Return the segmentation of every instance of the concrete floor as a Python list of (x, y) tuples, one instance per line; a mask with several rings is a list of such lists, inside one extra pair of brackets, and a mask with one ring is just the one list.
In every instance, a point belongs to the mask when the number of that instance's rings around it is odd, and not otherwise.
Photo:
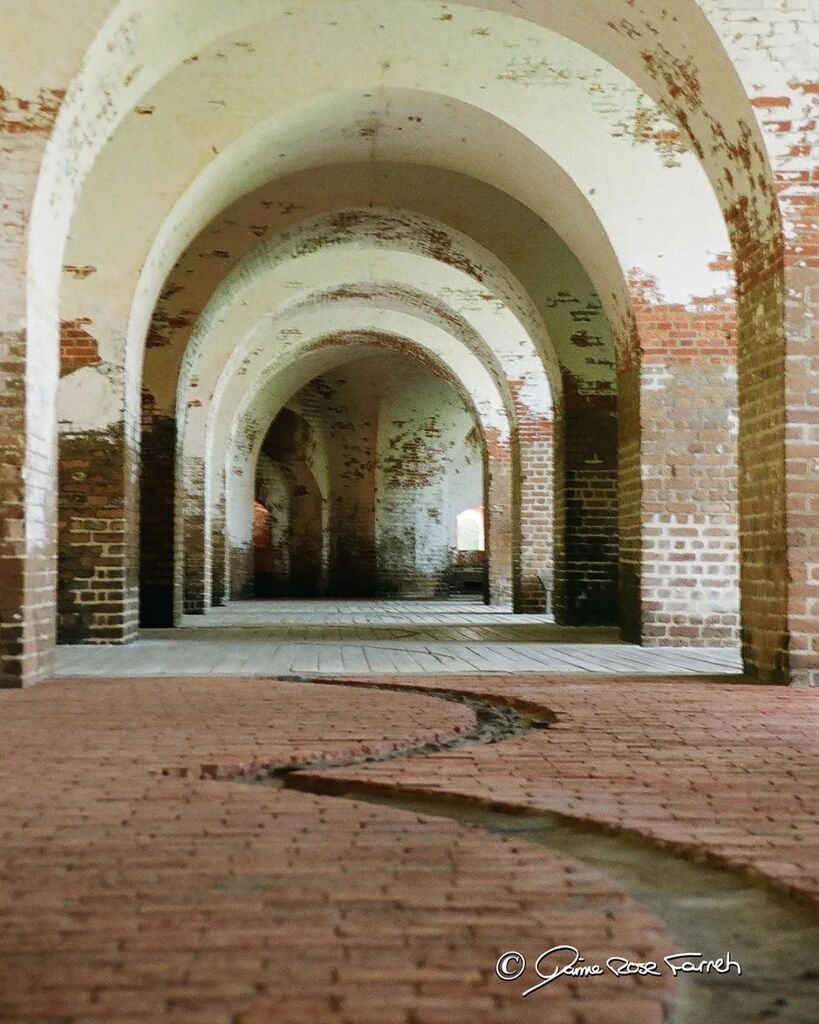
[(620, 642), (615, 629), (559, 627), (544, 615), (514, 615), (508, 610), (470, 601), (243, 601), (213, 610), (205, 616), (187, 616), (181, 629), (144, 630), (139, 641), (127, 646), (60, 646), (56, 671), (62, 676), (227, 675), (316, 675), (423, 674), (442, 671), (451, 674), (511, 674), (528, 673), (614, 675), (671, 675), (741, 673), (739, 650), (731, 648), (642, 648)]

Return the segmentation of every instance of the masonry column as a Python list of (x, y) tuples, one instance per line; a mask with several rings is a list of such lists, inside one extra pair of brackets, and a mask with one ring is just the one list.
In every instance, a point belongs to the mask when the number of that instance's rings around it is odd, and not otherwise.
[[(62, 643), (123, 643), (137, 638), (139, 612), (139, 479), (141, 411), (125, 407), (125, 370), (115, 354), (115, 332), (86, 316), (61, 321), (60, 346), (60, 380), (58, 400), (59, 437), (58, 638)], [(66, 267), (64, 277), (82, 282), (89, 290), (94, 279), (93, 267)]]
[(230, 583), (228, 575), (227, 553), (226, 492), (225, 473), (222, 469), (218, 474), (218, 501), (212, 513), (211, 538), (212, 563), (211, 576), (212, 581), (211, 590), (211, 601), (213, 606), (225, 606), (229, 603), (230, 595)]
[(634, 401), (634, 381), (639, 378), (640, 511), (640, 638), (645, 645), (730, 646), (739, 641), (739, 567), (738, 548), (736, 310), (732, 297), (703, 300), (694, 308), (653, 302), (644, 291), (637, 291), (635, 308), (642, 347), (639, 377), (633, 377), (620, 396), (622, 418), (633, 430), (635, 409), (622, 409)]
[(514, 466), (512, 449), (508, 443), (488, 436), (486, 440), (487, 446), (487, 470), (486, 474), (485, 525), (489, 604), (507, 606), (512, 604), (514, 593), (515, 558), (520, 558), (520, 520), (515, 514), (513, 495), (519, 492), (518, 468)]
[(138, 455), (122, 424), (103, 429), (79, 431), (62, 429), (59, 442), (59, 474), (58, 637), (62, 643), (122, 643), (135, 639), (138, 632), (138, 578), (136, 470)]
[[(53, 671), (55, 627), (53, 599), (56, 576), (56, 525), (53, 477), (56, 465), (55, 396), (58, 368), (58, 346), (55, 317), (53, 327), (53, 349), (37, 353), (27, 352), (27, 310), (26, 297), (27, 229), (42, 156), (62, 99), (62, 90), (42, 89), (38, 95), (17, 98), (0, 87), (0, 177), (3, 187), (0, 239), (0, 687), (16, 687), (36, 682)], [(58, 83), (63, 75), (55, 64), (50, 87)], [(47, 65), (35, 55), (27, 55), (33, 67)], [(40, 310), (47, 322), (55, 311)]]
[(555, 615), (558, 622), (574, 625), (617, 625), (620, 620), (618, 593), (619, 565), (617, 414), (617, 395), (598, 388), (580, 390), (575, 380), (566, 373), (563, 388), (564, 409), (556, 444), (560, 446), (562, 475), (559, 480), (557, 503), (562, 505), (564, 519), (562, 543), (556, 543), (556, 588)]
[(176, 426), (174, 417), (159, 410), (153, 397), (147, 390), (143, 390), (142, 399), (140, 553), (140, 624), (146, 627), (172, 627), (175, 623), (174, 604), (175, 471)]
[[(206, 509), (205, 459), (187, 454), (184, 458), (184, 493), (182, 499), (182, 527), (184, 551), (183, 558), (183, 574), (184, 614), (204, 614), (211, 606), (211, 575), (209, 537)], [(252, 565), (248, 569), (252, 586)], [(252, 560), (252, 541), (248, 545)]]
[[(774, 630), (769, 632), (768, 659), (754, 658), (751, 630), (744, 634), (744, 653), (749, 669), (766, 668), (765, 660), (773, 660), (772, 676), (777, 682), (787, 678), (797, 686), (819, 686), (819, 197), (816, 128), (819, 105), (819, 82), (814, 49), (789, 47), (786, 35), (777, 37), (790, 65), (791, 55), (804, 64), (789, 76), (787, 118), (765, 117), (765, 107), (760, 108), (763, 131), (771, 138), (771, 150), (782, 155), (774, 169), (785, 237), (783, 290), (785, 359), (775, 364), (785, 370), (784, 434), (787, 541), (787, 580), (777, 580), (777, 596), (787, 586), (788, 614), (788, 637), (781, 636), (779, 617), (773, 617)], [(748, 307), (753, 308), (754, 298), (761, 288), (770, 292), (780, 284), (780, 275), (767, 273), (757, 285), (749, 281)], [(775, 506), (773, 528), (781, 527), (779, 508)]]
[(520, 443), (520, 474), (519, 495), (520, 544), (517, 569), (514, 574), (516, 581), (514, 611), (524, 613), (543, 612), (554, 588), (555, 550), (555, 533), (558, 526), (555, 520), (554, 481), (554, 438), (553, 423), (541, 417), (518, 417), (518, 428)]

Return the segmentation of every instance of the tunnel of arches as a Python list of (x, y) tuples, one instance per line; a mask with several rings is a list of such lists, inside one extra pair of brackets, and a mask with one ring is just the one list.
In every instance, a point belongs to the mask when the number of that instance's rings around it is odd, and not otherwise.
[(458, 511), (463, 505), (482, 506), (484, 499), (484, 443), (471, 413), (448, 382), (409, 356), (386, 352), (359, 357), (311, 380), (279, 412), (264, 436), (256, 465), (253, 586), (249, 591), (238, 549), (230, 591), (238, 597), (434, 598), (467, 591), (469, 580), (479, 576), (479, 594), (485, 591), (486, 566), (483, 540), (468, 552), (458, 547)]
[[(530, 612), (550, 605), (561, 622), (618, 624), (625, 639), (646, 644), (742, 645), (746, 670), (765, 679), (816, 682), (816, 527), (811, 523), (813, 435), (804, 414), (814, 398), (810, 310), (812, 178), (803, 165), (813, 69), (800, 50), (788, 80), (772, 79), (759, 47), (743, 45), (731, 2), (561, 0), (548, 4), (362, 0), (352, 4), (294, 3), (106, 0), (70, 14), (53, 5), (60, 60), (47, 60), (48, 38), (18, 66), (2, 94), (16, 126), (2, 155), (20, 168), (7, 223), (28, 226), (4, 236), (3, 330), (10, 384), (5, 409), (3, 519), (15, 525), (4, 539), (3, 679), (11, 686), (47, 675), (55, 642), (128, 643), (142, 625), (168, 625), (248, 592), (256, 577), (253, 520), (273, 523), (275, 490), (288, 496), (288, 558), (296, 549), (293, 508), (321, 506), (321, 543), (304, 535), (304, 586), (329, 595), (357, 585), (379, 592), (378, 529), (354, 552), (359, 574), (337, 568), (354, 549), (334, 541), (334, 491), (317, 471), (276, 459), (278, 482), (256, 508), (258, 466), (267, 433), (291, 398), (324, 374), (341, 372), (325, 347), (343, 338), (358, 359), (364, 337), (402, 338), (448, 373), (473, 405), (485, 462), (483, 500), (464, 496), (457, 511), (486, 508), (487, 600)], [(766, 116), (772, 104), (790, 109), (788, 122)], [(32, 80), (39, 66), (53, 67), (53, 82)]]

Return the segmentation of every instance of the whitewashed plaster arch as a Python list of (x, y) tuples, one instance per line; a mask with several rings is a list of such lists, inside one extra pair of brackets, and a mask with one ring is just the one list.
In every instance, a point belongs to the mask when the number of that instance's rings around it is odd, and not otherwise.
[[(58, 334), (58, 282), (67, 232), (77, 199), (94, 162), (121, 121), (168, 72), (227, 34), (245, 31), (267, 19), (289, 17), (302, 3), (275, 4), (264, 0), (236, 0), (228, 6), (219, 0), (166, 0), (161, 7), (146, 0), (101, 0), (79, 20), (72, 7), (52, 10), (52, 31), (34, 40), (35, 60), (24, 45), (10, 46), (9, 53), (22, 55), (9, 82), (19, 96), (34, 95), (34, 69), (51, 62), (51, 40), (59, 38), (67, 54), (79, 53), (89, 45), (63, 103), (44, 156), (33, 206), (28, 244), (27, 357), (30, 365), (48, 369), (36, 387), (32, 374), (26, 412), (29, 459), (51, 461), (48, 445), (40, 445), (42, 418), (52, 422), (57, 372)], [(469, 0), (452, 0), (445, 14), (432, 14), (437, 5), (405, 4), (440, 22), (450, 49), (471, 26), (462, 19), (486, 9), (547, 26), (603, 57), (676, 115), (693, 140), (726, 207), (760, 176), (770, 183), (770, 170), (756, 121), (724, 46), (695, 0), (678, 0), (672, 12), (661, 0), (649, 0), (637, 8), (631, 0), (489, 0), (481, 5)], [(734, 147), (733, 163), (739, 165), (739, 152), (750, 152), (746, 175), (736, 174), (726, 187), (722, 167)], [(33, 508), (25, 536), (36, 543), (51, 513)], [(774, 226), (779, 215), (768, 188), (769, 209), (759, 210), (753, 224)], [(724, 15), (719, 3), (710, 3), (707, 14), (721, 24)], [(679, 84), (684, 74), (698, 83), (695, 96)], [(719, 145), (713, 144), (715, 125), (720, 127)], [(746, 70), (747, 87), (751, 89), (753, 70)], [(24, 23), (9, 19), (9, 32)], [(42, 529), (32, 529), (39, 518)]]
[[(143, 382), (158, 413), (175, 413), (177, 377), (187, 342), (204, 307), (227, 275), (264, 240), (316, 218), (362, 207), (407, 211), (440, 223), (444, 231), (454, 228), (497, 256), (527, 292), (549, 331), (562, 371), (576, 381), (594, 390), (615, 389), (615, 353), (612, 332), (589, 277), (575, 255), (543, 220), (506, 194), (472, 177), (428, 165), (369, 163), (323, 165), (279, 179), (241, 198), (223, 212), (189, 245), (164, 284), (153, 318), (146, 347)], [(590, 335), (595, 345), (584, 344)]]
[[(303, 5), (296, 2), (283, 5), (256, 0), (239, 0), (227, 6), (214, 0), (175, 0), (159, 9), (144, 0), (126, 0), (120, 3), (99, 3), (100, 30), (64, 103), (44, 163), (33, 219), (32, 246), (39, 258), (31, 263), (33, 284), (44, 285), (48, 275), (58, 273), (60, 252), (72, 205), (87, 173), (112, 131), (164, 74), (217, 39), (269, 19), (280, 22)], [(440, 6), (415, 3), (402, 5), (420, 18), (434, 16), (449, 48), (471, 27), (470, 18), (485, 8), (549, 27), (597, 53), (628, 76), (656, 100), (675, 108), (669, 100), (691, 101), (683, 124), (695, 138), (712, 133), (714, 123), (723, 125), (723, 143), (728, 144), (733, 125), (749, 123), (752, 139), (758, 138), (758, 130), (736, 74), (724, 74), (730, 63), (719, 39), (694, 0), (679, 0), (672, 11), (656, 0), (636, 8), (631, 0), (573, 0), (569, 2), (534, 2), (530, 0), (507, 0), (467, 5), (477, 11), (462, 11), (457, 0), (450, 5), (456, 15), (432, 14)], [(512, 57), (520, 62), (518, 78), (522, 84), (537, 85), (537, 69), (523, 54)], [(727, 192), (722, 173), (712, 169), (709, 157), (719, 156), (701, 142), (699, 148), (714, 183)], [(698, 84), (694, 100), (676, 84), (674, 72), (686, 71)], [(665, 60), (651, 59), (660, 39)], [(335, 4), (335, 15), (342, 18), (348, 5)], [(719, 5), (711, 4), (708, 13), (720, 19)], [(734, 183), (739, 191), (745, 183), (741, 178)], [(42, 287), (33, 288), (42, 300)], [(50, 251), (57, 259), (43, 259)], [(751, 179), (758, 172), (748, 167)], [(541, 67), (544, 74), (555, 67)]]
[[(529, 365), (528, 384), (513, 395), (502, 360), (469, 323), (459, 336), (456, 314), (437, 318), (428, 301), (413, 302), (414, 294), (387, 283), (368, 300), (358, 289), (343, 289), (300, 300), (288, 313), (260, 318), (224, 367), (212, 396), (202, 380), (180, 397), (179, 424), (184, 423), (180, 475), (186, 508), (199, 507), (195, 497), (202, 485), (202, 472), (209, 488), (221, 480), (218, 470), (226, 444), (225, 427), (234, 420), (236, 409), (257, 393), (265, 376), (270, 374), (271, 360), (296, 359), (307, 341), (324, 336), (343, 337), (365, 328), (379, 334), (408, 337), (460, 382), (464, 395), (474, 403), (485, 433), (496, 451), (509, 450), (519, 410), (525, 410), (531, 418), (551, 420), (553, 408), (548, 379), (537, 359), (520, 359), (517, 367)], [(211, 491), (208, 507), (214, 510), (220, 499), (218, 491)], [(247, 318), (252, 308), (250, 303), (233, 307)], [(353, 294), (341, 299), (338, 293), (352, 290)], [(320, 272), (318, 280), (328, 283), (326, 276)], [(348, 258), (344, 269), (354, 269)], [(508, 457), (518, 459), (517, 448)], [(391, 299), (392, 308), (384, 308)]]
[[(273, 358), (296, 348), (304, 330), (330, 330), (337, 302), (329, 301), (311, 311), (302, 309), (316, 289), (332, 284), (334, 274), (340, 274), (338, 291), (343, 292), (350, 274), (353, 281), (380, 285), (381, 292), (437, 294), (449, 314), (444, 322), (450, 333), (439, 332), (444, 345), (452, 346), (453, 319), (464, 320), (469, 331), (466, 340), (494, 370), (495, 378), (516, 386), (514, 400), (517, 413), (535, 422), (552, 421), (554, 412), (550, 383), (532, 340), (520, 321), (470, 274), (429, 257), (390, 248), (373, 247), (370, 238), (327, 245), (321, 233), (298, 232), (294, 261), (283, 260), (281, 243), (261, 249), (238, 268), (214, 298), (191, 342), (191, 360), (180, 377), (177, 418), (182, 446), (179, 496), (190, 519), (198, 520), (201, 514), (197, 495), (213, 476), (213, 466), (208, 457), (217, 418), (212, 417), (212, 401), (219, 407), (222, 391), (234, 394), (225, 406), (230, 410), (244, 394), (255, 392), (253, 365), (263, 371)], [(209, 549), (207, 521), (202, 536), (195, 530), (196, 542)], [(385, 229), (391, 222), (374, 213), (369, 221)], [(280, 303), (276, 280), (284, 284), (289, 303)], [(527, 318), (546, 333), (531, 309)], [(274, 346), (263, 339), (273, 334)], [(344, 325), (355, 328), (355, 318)], [(201, 576), (197, 559), (196, 575)]]
[[(500, 447), (511, 447), (516, 426), (516, 412), (507, 380), (498, 381), (477, 355), (441, 327), (408, 312), (350, 302), (334, 305), (332, 309), (308, 308), (265, 333), (284, 335), (291, 343), (272, 346), (247, 363), (241, 376), (226, 373), (214, 397), (208, 416), (205, 456), (214, 467), (221, 465), (229, 450), (236, 444), (241, 424), (262, 424), (268, 412), (251, 413), (272, 374), (277, 374), (281, 366), (299, 359), (303, 352), (312, 350), (326, 338), (328, 347), (342, 346), (345, 338), (378, 337), (393, 339), (398, 348), (402, 339), (415, 351), (447, 371), (449, 379), (457, 382), (459, 393), (471, 403), (484, 434)], [(185, 427), (183, 453), (199, 451), (195, 431)], [(262, 444), (257, 431), (252, 429), (256, 444)], [(215, 496), (211, 491), (210, 502), (212, 508)]]
[[(299, 365), (323, 337), (352, 337), (363, 329), (375, 334), (403, 335), (413, 347), (447, 369), (452, 380), (458, 380), (465, 399), (473, 403), (484, 432), (499, 451), (510, 449), (515, 421), (514, 403), (508, 385), (493, 366), (485, 365), (487, 347), (476, 353), (470, 346), (438, 325), (411, 312), (379, 309), (377, 305), (363, 305), (360, 300), (313, 307), (301, 304), (288, 316), (268, 317), (251, 324), (246, 341), (236, 349), (239, 354), (228, 366), (224, 366), (213, 395), (198, 386), (180, 394), (177, 478), (178, 515), (187, 522), (204, 519), (202, 533), (197, 525), (186, 542), (185, 556), (190, 558), (192, 545), (204, 547), (205, 552), (194, 561), (198, 573), (199, 557), (204, 558), (206, 580), (209, 574), (210, 519), (220, 504), (221, 466), (230, 459), (230, 430), (272, 376), (279, 382), (286, 368)], [(544, 387), (536, 389), (536, 400), (551, 409), (548, 386), (542, 373)], [(248, 314), (245, 304), (233, 308)], [(257, 450), (249, 458), (256, 459)]]
[[(481, 363), (470, 354), (453, 352), (442, 332), (415, 318), (393, 314), (385, 318), (363, 309), (355, 316), (341, 317), (337, 333), (302, 337), (299, 353), (267, 367), (250, 386), (237, 407), (225, 411), (223, 426), (227, 436), (214, 446), (209, 461), (214, 470), (208, 474), (210, 481), (219, 476), (219, 462), (224, 459), (227, 523), (231, 546), (247, 544), (249, 538), (247, 514), (253, 483), (249, 467), (255, 467), (267, 428), (297, 389), (320, 373), (338, 366), (368, 351), (394, 350), (423, 360), (450, 382), (472, 416), (483, 440), (487, 465), (485, 487), (488, 516), (489, 590), (493, 603), (508, 603), (513, 595), (512, 532), (515, 524), (514, 509), (518, 499), (513, 461), (512, 429), (503, 396)], [(218, 499), (205, 514), (210, 521), (218, 504)], [(359, 327), (343, 329), (344, 320)], [(212, 571), (206, 556), (206, 575)], [(397, 328), (405, 333), (394, 333), (387, 328)], [(204, 533), (208, 544), (208, 525)]]
[(380, 288), (384, 295), (427, 297), (435, 301), (429, 309), (442, 308), (450, 325), (471, 332), (473, 346), (483, 345), (483, 358), (493, 360), (508, 379), (538, 382), (546, 373), (548, 380), (536, 408), (550, 411), (553, 393), (559, 400), (561, 380), (554, 349), (542, 319), (526, 293), (504, 265), (471, 240), (429, 219), (391, 211), (350, 210), (313, 220), (262, 245), (241, 262), (219, 288), (203, 312), (188, 344), (177, 387), (177, 411), (182, 412), (194, 401), (210, 395), (225, 365), (240, 366), (250, 350), (245, 341), (249, 326), (263, 317), (278, 316), (324, 295), (328, 303), (343, 297), (343, 289)]
[[(51, 403), (56, 372), (56, 285), (67, 228), (77, 196), (97, 156), (122, 119), (168, 71), (227, 33), (242, 31), (266, 18), (291, 17), (300, 4), (274, 5), (258, 0), (223, 5), (215, 0), (180, 0), (157, 7), (142, 0), (126, 0), (118, 4), (102, 1), (98, 4), (99, 34), (92, 42), (63, 105), (46, 152), (32, 214), (29, 253), (29, 358), (51, 367), (50, 381), (27, 402), (29, 427)], [(519, 0), (496, 0), (492, 3), (468, 5), (479, 11), (486, 8), (555, 29), (610, 61), (650, 94), (673, 109), (673, 98), (685, 104), (689, 94), (676, 83), (681, 68), (698, 81), (696, 101), (689, 103), (682, 125), (694, 136), (713, 134), (713, 124), (722, 125), (722, 147), (697, 146), (713, 180), (726, 193), (725, 183), (708, 162), (713, 149), (723, 159), (736, 123), (750, 131), (753, 142), (759, 134), (740, 84), (726, 89), (725, 67), (731, 65), (719, 39), (694, 1), (679, 0), (673, 13), (656, 1), (636, 9), (632, 1), (532, 3)], [(461, 18), (475, 12), (457, 10), (457, 16), (439, 14), (450, 48), (469, 26)], [(538, 68), (521, 57), (522, 84), (534, 84)], [(22, 67), (14, 83), (24, 96), (26, 77)], [(664, 60), (650, 59), (660, 38)], [(739, 192), (746, 183), (740, 174), (734, 182)], [(414, 3), (407, 6), (423, 16), (422, 5)], [(758, 169), (747, 167), (752, 181)], [(721, 11), (716, 5), (712, 13), (719, 19)]]
[[(551, 189), (549, 179), (532, 180), (532, 167), (485, 143), (490, 134), (461, 117), (465, 110), (476, 109), (514, 128), (559, 163), (590, 198), (625, 268), (636, 266), (656, 277), (669, 299), (707, 293), (725, 279), (709, 269), (708, 255), (727, 248), (727, 235), (713, 194), (693, 154), (680, 153), (671, 173), (658, 152), (623, 137), (620, 115), (599, 102), (594, 88), (633, 89), (615, 70), (602, 68), (580, 48), (550, 33), (531, 39), (532, 25), (502, 17), (494, 41), (550, 53), (577, 66), (570, 84), (553, 76), (537, 82), (538, 104), (531, 103), (531, 91), (505, 63), (492, 70), (491, 58), (447, 67), (447, 52), (434, 29), (408, 32), (409, 7), (389, 5), (390, 17), (379, 37), (391, 55), (389, 63), (345, 59), (343, 46), (330, 50), (311, 76), (296, 74), (279, 51), (288, 39), (312, 39), (313, 19), (319, 19), (319, 5), (303, 16), (297, 12), (273, 33), (259, 29), (238, 73), (219, 84), (219, 103), (213, 100), (222, 64), (219, 47), (169, 76), (147, 100), (154, 111), (150, 116), (133, 115), (114, 136), (97, 163), (72, 229), (70, 263), (106, 267), (94, 287), (107, 298), (101, 309), (84, 280), (68, 281), (65, 314), (72, 318), (75, 300), (95, 326), (103, 359), (121, 367), (131, 298), (141, 269), (154, 267), (151, 243), (173, 245), (155, 275), (161, 281), (184, 243), (176, 216), (167, 218), (176, 197), (191, 198), (190, 186), (203, 167), (221, 163), (212, 150), (232, 154), (220, 188), (213, 179), (191, 209), (193, 234), (230, 199), (258, 183), (258, 174), (269, 176), (330, 158), (369, 159), (393, 146), (398, 159), (413, 160), (433, 151), (445, 162), (451, 150), (466, 150), (466, 162), (489, 181), (514, 162), (525, 187), (537, 194)], [(96, 207), (94, 196), (109, 195), (111, 183), (129, 193), (128, 211), (119, 227), (117, 250), (99, 260), (100, 218), (107, 218), (108, 202)], [(378, 25), (380, 6), (359, 2), (345, 30), (357, 40), (368, 25)], [(195, 140), (179, 137), (179, 106), (202, 111), (207, 130), (200, 123)], [(151, 159), (164, 180), (161, 196), (142, 184), (152, 177)], [(415, 93), (420, 71), (438, 92)], [(678, 201), (668, 207), (669, 172), (674, 176)], [(584, 122), (588, 151), (576, 141), (577, 122)], [(263, 136), (270, 164), (257, 158)], [(259, 127), (260, 110), (268, 119), (266, 132)], [(132, 153), (144, 153), (137, 172)], [(139, 363), (126, 376), (138, 379)], [(695, 209), (699, 232), (692, 231)], [(585, 67), (593, 81), (582, 78)]]

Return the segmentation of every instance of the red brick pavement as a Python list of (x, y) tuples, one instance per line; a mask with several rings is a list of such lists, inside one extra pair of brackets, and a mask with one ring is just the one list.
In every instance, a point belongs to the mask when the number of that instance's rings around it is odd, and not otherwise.
[(598, 679), (478, 677), (389, 678), (390, 685), (436, 687), (490, 696), (555, 713), (558, 720), (547, 729), (496, 745), (460, 748), (425, 757), (330, 773), (335, 777), (432, 794), (457, 794), (512, 809), (528, 808), (559, 813), (581, 821), (636, 833), (701, 859), (708, 859), (751, 872), (819, 907), (819, 693), (806, 689), (723, 684), (717, 681)]
[(31, 690), (0, 693), (0, 1021), (46, 1024), (149, 1022), (183, 1024), (324, 1024), (467, 1024), (548, 1020), (552, 1024), (659, 1024), (671, 979), (591, 979), (581, 986), (568, 978), (523, 1001), (521, 983), (502, 983), (492, 973), (498, 953), (515, 947), (531, 953), (560, 942), (575, 942), (590, 960), (614, 952), (654, 958), (669, 950), (663, 924), (585, 866), (532, 845), (495, 837), (442, 820), (366, 804), (213, 778), (265, 764), (354, 755), (463, 731), (473, 724), (471, 711), (430, 698), (253, 680), (162, 680), (52, 682)]

